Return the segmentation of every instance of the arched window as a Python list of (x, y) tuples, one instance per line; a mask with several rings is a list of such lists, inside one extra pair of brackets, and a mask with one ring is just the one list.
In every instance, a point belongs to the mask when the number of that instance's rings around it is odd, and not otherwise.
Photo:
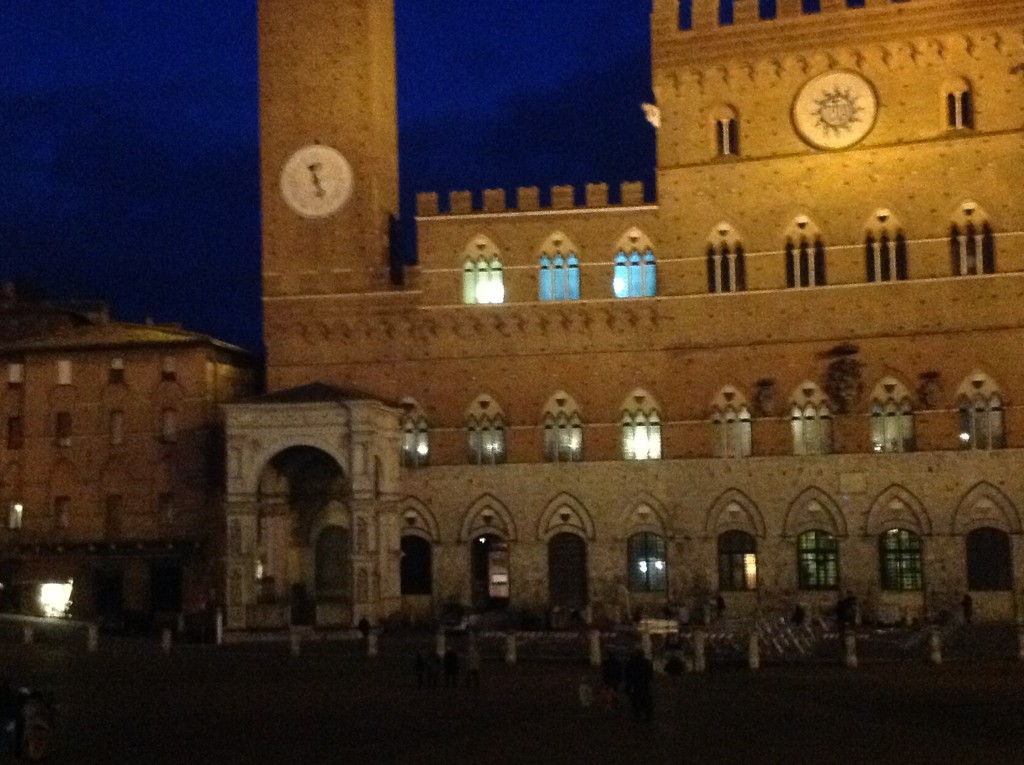
[(545, 406), (543, 414), (544, 438), (544, 456), (547, 461), (558, 462), (579, 461), (582, 457), (582, 448), (583, 434), (582, 423), (576, 403), (568, 394), (560, 391), (551, 397)]
[(619, 241), (613, 275), (613, 294), (619, 298), (652, 297), (657, 296), (657, 283), (656, 260), (651, 243), (640, 231), (633, 228)]
[(904, 386), (893, 378), (885, 378), (876, 387), (872, 395), (871, 414), (872, 448), (875, 453), (912, 452), (915, 446), (914, 423), (914, 416), (909, 394)]
[(735, 230), (728, 223), (720, 223), (709, 238), (707, 248), (707, 271), (708, 291), (712, 293), (741, 291), (746, 289), (744, 249)]
[(945, 101), (946, 127), (951, 130), (964, 129), (972, 129), (974, 125), (974, 109), (972, 89), (968, 81), (964, 79), (957, 80), (947, 83), (945, 89)]
[(750, 408), (746, 400), (734, 386), (726, 386), (719, 393), (712, 405), (712, 420), (714, 432), (713, 454), (720, 457), (741, 457), (750, 456), (752, 449)]
[(719, 589), (723, 591), (737, 591), (754, 590), (757, 586), (757, 569), (756, 542), (752, 535), (744, 531), (730, 530), (719, 535), (717, 542), (719, 578)]
[(907, 243), (901, 227), (890, 211), (882, 209), (876, 212), (866, 225), (865, 244), (865, 258), (866, 278), (868, 282), (903, 280), (908, 279), (907, 252)]
[(662, 455), (661, 442), (661, 422), (659, 410), (656, 402), (644, 392), (638, 390), (631, 394), (624, 403), (622, 417), (622, 443), (624, 460), (637, 460), (660, 459)]
[(879, 539), (879, 554), (881, 570), (881, 589), (892, 591), (919, 591), (923, 589), (922, 544), (920, 536), (912, 531), (904, 529), (890, 529), (882, 534)]
[(986, 374), (976, 372), (958, 388), (959, 438), (961, 448), (987, 450), (1005, 447), (1004, 414), (1002, 398), (996, 385)]
[(811, 382), (805, 382), (794, 394), (791, 404), (791, 420), (794, 455), (820, 455), (832, 453), (832, 427), (831, 412), (827, 399), (818, 386)]
[(413, 534), (406, 534), (401, 537), (400, 584), (401, 595), (430, 595), (432, 591), (432, 545), (426, 538)]
[(629, 588), (631, 592), (664, 592), (667, 588), (667, 570), (666, 541), (663, 536), (650, 532), (635, 533), (627, 539), (628, 576)]
[(826, 284), (826, 268), (825, 249), (820, 233), (815, 225), (805, 216), (801, 215), (796, 218), (787, 230), (785, 251), (786, 257), (787, 287), (803, 287), (822, 286)]
[(838, 588), (838, 546), (836, 538), (830, 533), (820, 530), (811, 530), (800, 534), (797, 539), (797, 559), (798, 585), (801, 590), (833, 590)]
[(428, 465), (430, 453), (429, 444), (429, 430), (426, 418), (417, 403), (412, 399), (407, 399), (402, 400), (402, 406), (405, 411), (402, 418), (402, 429), (403, 435), (401, 457), (402, 464), (407, 467), (419, 467)]
[(991, 527), (976, 528), (968, 533), (965, 540), (967, 572), (967, 589), (974, 591), (1011, 591), (1013, 583), (1012, 561), (1009, 535), (1005, 532)]
[(504, 302), (503, 272), (497, 247), (486, 236), (479, 236), (468, 245), (464, 253), (463, 290), (463, 303), (468, 304), (499, 304)]
[(540, 261), (539, 300), (544, 301), (578, 300), (580, 296), (579, 262), (575, 253), (576, 248), (562, 233), (557, 232), (549, 237), (542, 247)]
[(712, 123), (715, 136), (716, 150), (718, 156), (734, 156), (740, 154), (740, 144), (738, 116), (736, 110), (730, 106), (721, 105), (712, 110)]
[(950, 229), (951, 274), (956, 275), (971, 275), (995, 273), (995, 241), (993, 231), (984, 212), (974, 202), (965, 202), (955, 216)]
[(467, 417), (468, 444), (470, 461), (475, 464), (499, 464), (506, 462), (506, 442), (504, 418), (500, 408), (492, 398), (481, 394), (471, 407)]

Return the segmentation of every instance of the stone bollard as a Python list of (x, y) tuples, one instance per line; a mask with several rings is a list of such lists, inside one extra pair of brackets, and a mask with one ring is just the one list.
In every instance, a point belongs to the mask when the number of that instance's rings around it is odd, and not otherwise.
[(370, 658), (374, 658), (378, 656), (378, 631), (372, 628), (367, 635), (367, 656)]
[(843, 649), (844, 665), (849, 668), (858, 668), (858, 659), (856, 645), (856, 635), (853, 631), (848, 631), (843, 634)]
[(24, 625), (22, 633), (23, 635), (23, 643), (26, 645), (31, 645), (34, 641), (34, 627), (31, 625)]
[(641, 649), (644, 656), (647, 660), (652, 660), (653, 654), (652, 638), (649, 630), (646, 627), (641, 630), (640, 641), (641, 639)]
[(215, 617), (215, 644), (219, 646), (223, 644), (224, 630), (224, 614), (222, 609), (217, 609)]
[(443, 627), (437, 630), (435, 637), (435, 652), (438, 657), (443, 657), (446, 651), (446, 633)]
[(506, 664), (513, 665), (517, 663), (517, 643), (516, 634), (513, 632), (507, 632), (505, 640), (505, 660)]
[(92, 653), (98, 650), (99, 631), (97, 625), (93, 623), (87, 624), (86, 646), (88, 652)]
[(592, 629), (588, 631), (589, 647), (589, 659), (591, 667), (599, 667), (602, 661), (601, 640), (600, 631), (596, 629)]
[(293, 629), (290, 633), (290, 652), (292, 656), (299, 656), (301, 652), (301, 636), (297, 630)]
[(696, 673), (703, 673), (706, 669), (706, 633), (699, 629), (694, 632), (693, 641), (693, 671)]
[(757, 630), (751, 632), (748, 641), (748, 665), (751, 670), (758, 670), (760, 667), (760, 660), (759, 637)]
[(941, 634), (937, 628), (933, 628), (930, 633), (929, 638), (929, 662), (936, 665), (942, 664), (942, 657)]
[(166, 655), (170, 653), (172, 645), (172, 630), (165, 626), (161, 631), (161, 650)]

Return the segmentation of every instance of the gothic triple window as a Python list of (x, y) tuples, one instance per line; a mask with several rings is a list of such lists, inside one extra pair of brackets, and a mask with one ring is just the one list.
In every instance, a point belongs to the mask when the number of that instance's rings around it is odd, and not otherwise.
[(542, 249), (540, 260), (539, 287), (539, 300), (545, 301), (578, 300), (580, 296), (580, 281), (579, 262), (575, 253), (576, 248), (562, 233), (556, 233), (549, 238)]
[(786, 252), (786, 274), (788, 287), (805, 287), (822, 286), (826, 284), (826, 268), (825, 249), (819, 230), (804, 216), (799, 216), (791, 225), (787, 231)]
[(582, 460), (583, 436), (582, 423), (576, 403), (569, 395), (563, 392), (557, 392), (546, 404), (543, 415), (544, 437), (544, 458), (550, 462), (570, 462)]
[(642, 390), (636, 390), (629, 396), (623, 406), (622, 421), (622, 438), (623, 458), (629, 460), (637, 460), (660, 459), (662, 455), (661, 420), (659, 409), (656, 402)]
[(875, 453), (913, 452), (915, 444), (913, 408), (906, 388), (893, 378), (886, 378), (881, 381), (872, 394), (871, 415), (872, 449)]
[(750, 456), (752, 449), (750, 408), (746, 400), (734, 386), (726, 386), (718, 395), (712, 405), (712, 420), (714, 433), (713, 454), (719, 457), (739, 457)]
[(708, 241), (706, 260), (708, 289), (709, 293), (742, 291), (746, 289), (744, 249), (734, 229), (729, 224), (721, 223), (716, 229)]
[(463, 303), (468, 304), (499, 304), (504, 302), (504, 291), (502, 266), (496, 245), (486, 237), (480, 236), (473, 240), (467, 247), (464, 253), (463, 282)]
[(971, 275), (995, 273), (995, 242), (993, 232), (985, 214), (972, 202), (967, 202), (962, 205), (951, 226), (950, 239), (951, 271), (953, 275)]
[(946, 127), (951, 130), (964, 129), (972, 129), (974, 125), (974, 109), (973, 96), (970, 84), (965, 80), (961, 79), (946, 85), (945, 91)]
[(868, 224), (865, 239), (865, 256), (866, 278), (868, 282), (903, 280), (908, 279), (907, 256), (907, 242), (899, 224), (888, 210), (878, 210)]
[(959, 437), (961, 449), (987, 450), (1005, 447), (1004, 414), (1003, 400), (997, 387), (989, 377), (980, 372), (976, 372), (960, 386), (958, 393)]
[(470, 408), (467, 418), (467, 425), (469, 460), (475, 464), (499, 464), (506, 462), (506, 434), (503, 414), (500, 408), (490, 396), (481, 395)]
[(822, 455), (832, 453), (832, 416), (828, 401), (818, 386), (811, 382), (806, 382), (794, 394), (791, 404), (791, 423), (793, 439), (793, 451), (795, 455)]
[(627, 232), (618, 244), (613, 273), (613, 294), (618, 298), (653, 297), (657, 295), (657, 282), (656, 261), (652, 245), (649, 239), (635, 228)]
[(402, 405), (405, 410), (402, 419), (402, 436), (401, 459), (402, 464), (407, 467), (421, 467), (429, 464), (430, 451), (428, 423), (424, 414), (416, 402), (411, 399), (404, 399)]

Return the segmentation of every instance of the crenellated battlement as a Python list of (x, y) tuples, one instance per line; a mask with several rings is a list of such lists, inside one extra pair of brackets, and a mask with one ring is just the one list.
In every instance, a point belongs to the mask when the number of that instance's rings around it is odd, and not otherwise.
[[(417, 194), (417, 217), (427, 217), (457, 215), (574, 210), (640, 206), (645, 204), (645, 188), (643, 182), (624, 182), (618, 188), (618, 201), (612, 201), (608, 184), (602, 183), (587, 184), (581, 189), (571, 185), (559, 185), (551, 187), (546, 199), (542, 199), (540, 187), (519, 187), (516, 191), (516, 200), (514, 204), (507, 201), (505, 189), (485, 189), (479, 196), (465, 190), (449, 192), (447, 209), (442, 209), (440, 195), (435, 192), (425, 192)], [(581, 190), (583, 203), (578, 205), (577, 198)]]

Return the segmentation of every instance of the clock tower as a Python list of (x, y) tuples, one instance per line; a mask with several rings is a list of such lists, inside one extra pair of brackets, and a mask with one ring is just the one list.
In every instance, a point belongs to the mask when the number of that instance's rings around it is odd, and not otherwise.
[(389, 221), (398, 211), (397, 121), (393, 0), (259, 0), (259, 47), (263, 296), (268, 350), (275, 356), (274, 319), (286, 320), (295, 301), (322, 300), (337, 310), (362, 295), (388, 289)]

